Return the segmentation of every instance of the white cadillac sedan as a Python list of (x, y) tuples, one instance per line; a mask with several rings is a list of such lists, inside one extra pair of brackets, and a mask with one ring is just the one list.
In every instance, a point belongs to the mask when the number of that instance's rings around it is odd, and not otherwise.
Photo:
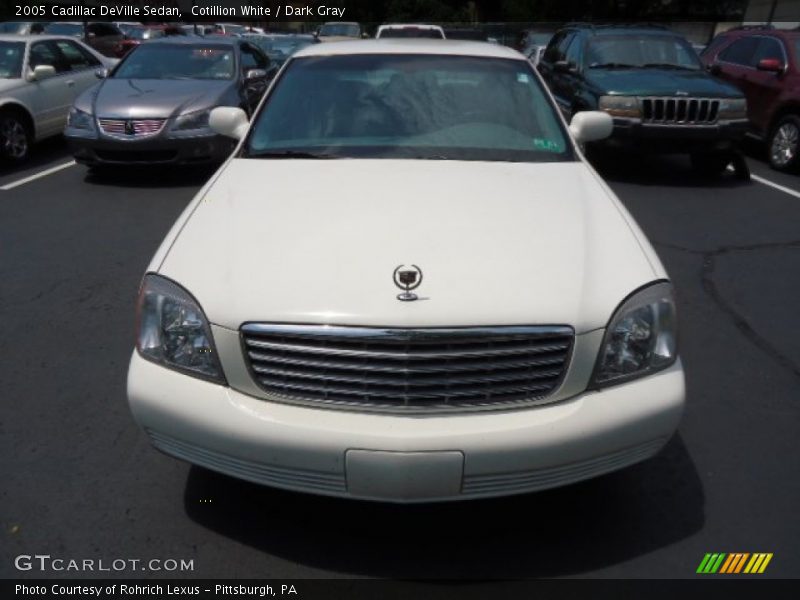
[(33, 142), (52, 136), (61, 134), (67, 121), (69, 110), (77, 96), (98, 82), (95, 72), (113, 67), (119, 61), (101, 55), (81, 41), (65, 36), (31, 35), (0, 35), (0, 157), (19, 163), (28, 157)]
[(374, 40), (310, 46), (290, 58), (250, 122), (239, 108), (217, 108), (209, 117), (214, 130), (241, 140), (236, 151), (189, 205), (159, 248), (142, 282), (138, 304), (138, 341), (128, 372), (128, 393), (132, 413), (158, 450), (198, 465), (260, 484), (313, 493), (392, 502), (442, 501), (514, 494), (564, 485), (631, 465), (656, 454), (676, 431), (684, 403), (684, 376), (677, 354), (675, 297), (666, 272), (634, 220), (584, 158), (579, 144), (610, 134), (608, 115), (584, 111), (567, 127), (543, 83), (524, 56), (507, 48), (472, 41)]

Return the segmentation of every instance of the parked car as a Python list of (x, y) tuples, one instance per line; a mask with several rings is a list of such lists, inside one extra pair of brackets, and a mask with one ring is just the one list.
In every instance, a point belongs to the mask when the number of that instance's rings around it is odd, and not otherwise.
[(119, 57), (123, 57), (134, 48), (143, 42), (148, 40), (157, 39), (165, 36), (166, 28), (162, 26), (144, 26), (126, 25), (121, 27), (124, 33), (124, 37), (118, 44), (114, 51), (115, 56)]
[(445, 34), (443, 28), (437, 25), (417, 24), (385, 24), (378, 27), (375, 37), (376, 39), (385, 38), (418, 38), (445, 39)]
[(526, 54), (525, 54), (529, 61), (534, 67), (538, 65), (544, 52), (546, 48), (545, 46), (532, 46), (527, 50)]
[(124, 38), (124, 34), (119, 27), (109, 22), (90, 22), (85, 24), (80, 22), (54, 22), (45, 26), (44, 30), (46, 34), (73, 36), (78, 38), (105, 56), (115, 57), (118, 45)]
[(335, 21), (336, 22), (327, 22), (320, 27), (315, 34), (318, 39), (322, 42), (343, 41), (356, 39), (360, 39), (365, 35), (359, 23)]
[(543, 46), (547, 46), (551, 40), (555, 32), (552, 30), (547, 31), (535, 30), (527, 30), (522, 33), (518, 46), (519, 50), (524, 54), (527, 55), (533, 47)]
[(7, 160), (22, 161), (28, 157), (33, 143), (61, 133), (64, 127), (69, 109), (76, 97), (96, 83), (95, 70), (112, 67), (116, 62), (101, 55), (76, 39), (36, 34), (38, 35), (0, 35), (0, 155)]
[(732, 159), (733, 153), (747, 130), (746, 102), (742, 93), (735, 87), (714, 77), (703, 68), (695, 52), (683, 37), (666, 29), (656, 27), (575, 25), (566, 27), (555, 34), (537, 66), (567, 118), (583, 110), (603, 110), (614, 117), (614, 134), (605, 144), (631, 147), (642, 151), (688, 153), (696, 170), (709, 175), (721, 174)]
[[(128, 372), (128, 397), (133, 415), (157, 449), (190, 462), (257, 483), (313, 493), (392, 502), (422, 502), (500, 496), (564, 485), (630, 465), (656, 454), (676, 430), (684, 402), (684, 376), (677, 356), (675, 302), (671, 284), (653, 249), (619, 200), (581, 155), (579, 144), (611, 133), (611, 117), (601, 112), (583, 112), (567, 127), (534, 69), (517, 51), (496, 45), (449, 40), (373, 40), (308, 46), (290, 58), (251, 122), (241, 108), (215, 108), (209, 120), (214, 131), (240, 140), (239, 148), (191, 203), (161, 245), (143, 278), (138, 303), (138, 342)], [(361, 195), (343, 181), (380, 192)]]
[(293, 34), (244, 34), (242, 37), (258, 46), (269, 58), (272, 63), (276, 68), (280, 68), (288, 58), (296, 52), (309, 45), (320, 42), (313, 35)]
[(23, 35), (43, 33), (47, 23), (43, 22), (33, 22), (10, 21), (6, 22), (0, 22), (0, 35), (5, 34), (12, 34)]
[(219, 36), (200, 38), (188, 36), (160, 38), (137, 47), (95, 88), (78, 97), (70, 112), (65, 134), (76, 161), (97, 168), (108, 165), (204, 163), (223, 160), (232, 150), (231, 142), (212, 132), (208, 122), (210, 110), (218, 106), (237, 106), (249, 113), (254, 109), (268, 85), (270, 74), (269, 58), (253, 44), (233, 37)]
[(454, 28), (448, 27), (444, 29), (444, 35), (445, 39), (460, 40), (482, 41), (486, 42), (497, 43), (497, 40), (493, 38), (489, 38), (486, 32), (479, 29), (471, 28)]
[(777, 170), (800, 172), (800, 30), (784, 30), (761, 27), (739, 29), (726, 32), (716, 37), (702, 56), (702, 60), (711, 73), (739, 87), (747, 98), (748, 112), (752, 134), (765, 141), (770, 165)]

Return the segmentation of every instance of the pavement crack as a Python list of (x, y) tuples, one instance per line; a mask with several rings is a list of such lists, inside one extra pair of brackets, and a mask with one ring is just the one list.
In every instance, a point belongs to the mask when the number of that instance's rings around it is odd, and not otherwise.
[(749, 341), (782, 367), (792, 373), (795, 377), (800, 378), (800, 365), (795, 364), (790, 358), (770, 343), (770, 341), (757, 332), (755, 328), (725, 299), (716, 286), (713, 280), (713, 276), (716, 265), (716, 258), (720, 255), (735, 251), (748, 251), (775, 248), (800, 246), (800, 241), (791, 242), (756, 244), (748, 246), (731, 246), (720, 248), (714, 251), (702, 253), (702, 285), (703, 289), (720, 309), (732, 319), (734, 325)]

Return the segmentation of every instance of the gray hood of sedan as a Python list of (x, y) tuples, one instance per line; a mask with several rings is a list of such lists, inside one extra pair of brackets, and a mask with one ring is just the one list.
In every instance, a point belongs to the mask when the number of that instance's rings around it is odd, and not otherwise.
[(232, 81), (200, 80), (122, 79), (111, 78), (104, 80), (94, 91), (92, 111), (99, 117), (112, 118), (168, 118), (180, 114), (208, 108), (217, 105), (219, 100), (232, 84)]

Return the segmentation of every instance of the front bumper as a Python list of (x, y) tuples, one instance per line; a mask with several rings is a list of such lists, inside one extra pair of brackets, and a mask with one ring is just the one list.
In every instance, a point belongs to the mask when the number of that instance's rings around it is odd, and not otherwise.
[(720, 121), (709, 125), (665, 124), (644, 123), (639, 119), (615, 117), (613, 135), (603, 142), (609, 146), (624, 147), (650, 152), (678, 153), (721, 150), (729, 150), (739, 143), (749, 129), (749, 122), (745, 120)]
[(68, 128), (65, 134), (71, 152), (77, 162), (91, 166), (98, 165), (122, 165), (155, 164), (175, 165), (180, 164), (197, 164), (223, 162), (231, 153), (237, 144), (232, 139), (217, 135), (210, 135), (190, 137), (170, 137), (166, 132), (161, 134), (140, 139), (120, 139), (102, 135), (95, 137), (87, 137), (72, 134)]
[(681, 362), (658, 374), (597, 392), (586, 392), (560, 402), (520, 410), (421, 417), (358, 413), (275, 403), (172, 371), (144, 360), (134, 350), (128, 374), (128, 396), (132, 413), (157, 448), (180, 459), (235, 477), (270, 486), (311, 493), (390, 502), (426, 502), (510, 495), (561, 486), (616, 470), (655, 455), (676, 430), (682, 412), (685, 392)]

